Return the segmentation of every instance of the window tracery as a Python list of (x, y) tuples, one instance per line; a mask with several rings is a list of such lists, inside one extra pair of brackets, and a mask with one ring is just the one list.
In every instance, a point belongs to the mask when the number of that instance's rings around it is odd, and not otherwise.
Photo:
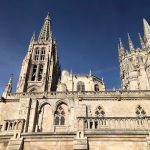
[(55, 125), (65, 125), (65, 112), (62, 106), (60, 105), (57, 109), (55, 113), (55, 118), (54, 116), (55, 120)]
[(77, 83), (77, 91), (85, 91), (85, 86), (84, 82), (80, 81)]
[(136, 109), (136, 113), (137, 117), (145, 117), (146, 115), (146, 113), (144, 109), (139, 105), (138, 105)]
[(38, 61), (39, 55), (39, 48), (36, 48), (35, 51), (34, 60), (37, 61)]
[(45, 58), (45, 48), (42, 48), (41, 51), (41, 55), (40, 60), (44, 60)]
[(31, 81), (35, 81), (36, 73), (37, 69), (37, 65), (33, 65), (32, 76), (31, 77)]
[(38, 80), (39, 81), (43, 80), (42, 79), (43, 69), (43, 65), (41, 64), (40, 63), (39, 67)]
[(97, 117), (104, 117), (105, 115), (105, 113), (101, 106), (99, 106), (96, 108), (95, 115)]

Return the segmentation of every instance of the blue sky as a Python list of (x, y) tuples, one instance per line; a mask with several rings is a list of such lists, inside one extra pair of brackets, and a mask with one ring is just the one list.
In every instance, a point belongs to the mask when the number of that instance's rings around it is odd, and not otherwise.
[(75, 73), (88, 73), (90, 68), (94, 74), (99, 77), (103, 77), (107, 88), (111, 89), (114, 87), (119, 88), (120, 86), (119, 72), (118, 53), (117, 46), (119, 37), (121, 37), (124, 43), (126, 48), (128, 48), (127, 41), (127, 33), (129, 32), (134, 43), (135, 47), (139, 47), (138, 32), (140, 32), (143, 36), (143, 25), (142, 20), (144, 16), (150, 23), (150, 0), (84, 0), (21, 0), (0, 0), (0, 92), (1, 94), (9, 78), (9, 74), (14, 73), (14, 92), (18, 78), (22, 61), (27, 51), (30, 38), (33, 32), (35, 32), (37, 37), (43, 23), (43, 20), (49, 11), (51, 15), (53, 36), (57, 39), (59, 56), (62, 69), (66, 69), (71, 70)]

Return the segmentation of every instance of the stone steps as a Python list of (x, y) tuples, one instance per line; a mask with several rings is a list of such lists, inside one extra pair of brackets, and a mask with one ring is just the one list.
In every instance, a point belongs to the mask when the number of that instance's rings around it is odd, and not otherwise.
[(18, 138), (20, 139), (10, 139), (9, 143), (6, 150), (22, 150), (23, 142), (23, 138)]

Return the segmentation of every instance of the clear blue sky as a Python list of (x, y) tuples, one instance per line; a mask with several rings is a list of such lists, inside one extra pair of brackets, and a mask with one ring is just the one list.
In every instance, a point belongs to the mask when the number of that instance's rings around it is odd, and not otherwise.
[(33, 32), (39, 33), (45, 17), (48, 11), (50, 12), (52, 20), (52, 24), (53, 36), (57, 39), (59, 56), (62, 68), (70, 70), (72, 69), (73, 73), (88, 73), (90, 68), (93, 73), (99, 77), (103, 76), (107, 88), (120, 87), (118, 53), (117, 46), (119, 37), (121, 37), (125, 44), (126, 49), (127, 47), (127, 32), (129, 32), (133, 41), (135, 46), (139, 47), (138, 36), (139, 31), (143, 36), (143, 26), (142, 22), (143, 16), (150, 23), (150, 0), (23, 0), (0, 0), (0, 92), (1, 94), (9, 78), (9, 74), (14, 73), (14, 91), (19, 76), (21, 64), (27, 50), (30, 38)]

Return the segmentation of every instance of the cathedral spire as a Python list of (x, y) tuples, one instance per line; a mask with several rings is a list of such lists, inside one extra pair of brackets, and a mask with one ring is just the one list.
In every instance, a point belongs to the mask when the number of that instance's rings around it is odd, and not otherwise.
[(7, 85), (6, 86), (4, 91), (2, 95), (2, 97), (6, 98), (7, 94), (12, 92), (12, 87), (13, 75), (11, 74)]
[(134, 50), (134, 46), (130, 36), (128, 32), (128, 38), (129, 50), (132, 51)]
[(50, 19), (50, 15), (48, 12), (48, 14), (44, 20), (44, 23), (40, 32), (38, 39), (38, 41), (49, 41), (51, 38), (51, 33), (50, 26), (51, 20)]
[(139, 38), (142, 49), (145, 49), (145, 44), (142, 38), (140, 33), (137, 34), (139, 34)]

